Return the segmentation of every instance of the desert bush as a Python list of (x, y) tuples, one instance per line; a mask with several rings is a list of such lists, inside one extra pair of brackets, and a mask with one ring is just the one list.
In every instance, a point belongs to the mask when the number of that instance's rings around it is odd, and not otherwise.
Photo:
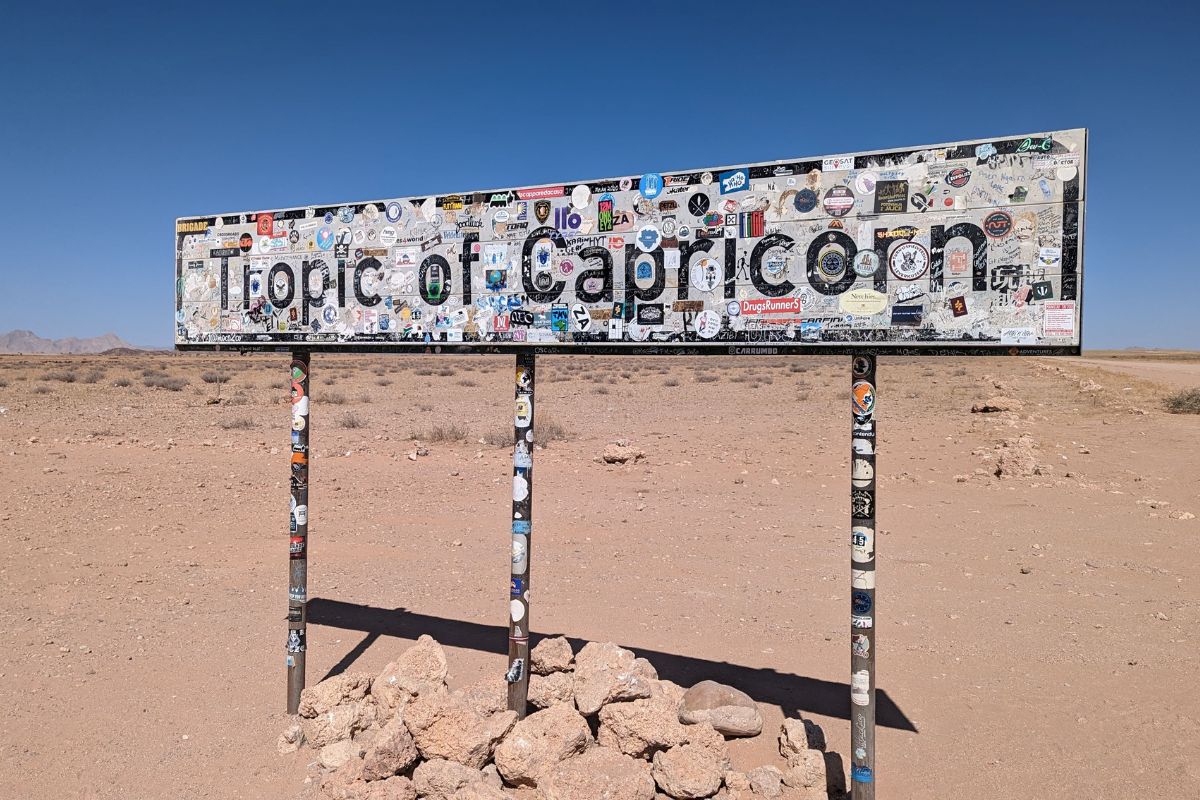
[(670, 377), (663, 381), (665, 382), (662, 384), (666, 387), (675, 387), (680, 385), (680, 381), (676, 378)]
[(809, 367), (805, 365), (801, 364), (791, 363), (788, 367), (789, 372), (794, 373), (802, 373), (808, 371)]
[(333, 405), (342, 405), (346, 404), (347, 400), (346, 396), (339, 392), (325, 392), (312, 402), (325, 403)]
[(456, 370), (452, 368), (444, 367), (436, 372), (437, 375), (443, 377), (451, 377), (456, 374)]
[(967, 375), (969, 373), (965, 367), (957, 367), (952, 373), (953, 376), (959, 377)]
[(132, 380), (127, 377), (122, 377), (114, 380), (113, 385), (116, 387), (124, 388), (132, 385)]
[(143, 380), (143, 384), (150, 388), (160, 388), (176, 392), (180, 391), (184, 388), (189, 385), (189, 381), (181, 377), (172, 377), (164, 375), (148, 377)]
[(376, 382), (378, 386), (385, 387), (389, 386), (394, 382), (390, 379), (385, 377), (380, 377)]
[(255, 428), (256, 424), (252, 419), (245, 417), (238, 417), (219, 420), (218, 425), (225, 430), (245, 430)]
[(229, 381), (229, 377), (226, 373), (215, 371), (204, 371), (200, 377), (203, 382), (209, 384), (223, 384)]
[(338, 427), (346, 429), (359, 429), (366, 426), (366, 422), (360, 417), (352, 411), (346, 411), (337, 420)]
[(457, 381), (458, 384), (465, 387), (473, 387), (478, 385), (477, 382), (469, 378), (464, 378)]
[(415, 375), (420, 376), (431, 376), (435, 374), (433, 369), (423, 367), (415, 370)]
[(31, 393), (41, 395), (48, 394), (52, 392), (51, 388), (47, 385), (43, 384), (38, 384), (31, 389)]
[(96, 384), (106, 375), (105, 371), (101, 369), (93, 369), (85, 374), (81, 379), (82, 382), (86, 384)]
[(469, 431), (462, 425), (455, 422), (436, 424), (428, 430), (414, 433), (411, 438), (416, 440), (433, 443), (462, 441), (467, 439)]
[(161, 370), (150, 368), (145, 368), (141, 370), (141, 375), (143, 378), (158, 377), (165, 377), (166, 373)]
[(9, 384), (7, 380), (1, 379), (0, 380), (0, 388), (4, 388), (8, 387)]
[(609, 388), (604, 385), (600, 385), (595, 388), (594, 391), (596, 394), (605, 395), (609, 394), (610, 392)]
[(695, 377), (696, 382), (701, 383), (710, 383), (719, 381), (721, 377), (719, 373), (697, 373)]
[(1165, 399), (1165, 406), (1168, 411), (1175, 414), (1200, 414), (1200, 387), (1177, 391)]
[(65, 383), (75, 383), (77, 379), (76, 373), (68, 371), (58, 370), (49, 372), (45, 375), (45, 379), (57, 381)]

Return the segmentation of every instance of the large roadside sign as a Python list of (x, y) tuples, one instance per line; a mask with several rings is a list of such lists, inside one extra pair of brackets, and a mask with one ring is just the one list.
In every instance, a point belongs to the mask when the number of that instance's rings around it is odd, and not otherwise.
[(176, 223), (176, 347), (187, 350), (303, 349), (334, 351), (753, 354), (812, 352), (1077, 354), (1081, 339), (1082, 242), (1087, 131), (1079, 129), (946, 144), (537, 186), (179, 218)]

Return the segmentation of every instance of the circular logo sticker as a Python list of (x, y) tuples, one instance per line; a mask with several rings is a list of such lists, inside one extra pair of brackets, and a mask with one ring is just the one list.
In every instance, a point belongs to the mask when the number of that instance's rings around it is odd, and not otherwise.
[(579, 209), (583, 209), (587, 207), (591, 198), (591, 193), (589, 187), (585, 184), (580, 184), (575, 187), (571, 194), (571, 203), (574, 208)]
[(253, 249), (254, 243), (253, 237), (247, 233), (243, 233), (239, 239), (239, 248), (242, 253), (248, 253)]
[(860, 194), (870, 194), (874, 193), (878, 179), (877, 174), (869, 171), (859, 174), (855, 179), (855, 189)]
[(701, 257), (692, 263), (690, 269), (690, 279), (693, 286), (701, 292), (711, 292), (719, 285), (722, 275), (721, 263), (716, 259), (708, 257)]
[(920, 244), (913, 242), (904, 242), (896, 247), (892, 252), (889, 261), (890, 270), (895, 277), (901, 280), (908, 281), (915, 280), (925, 274), (929, 266), (929, 255), (927, 250)]
[(689, 212), (696, 217), (702, 217), (708, 210), (710, 206), (710, 200), (707, 195), (698, 192), (694, 194), (689, 198), (688, 205)]
[(948, 185), (957, 188), (965, 187), (970, 181), (972, 174), (968, 168), (962, 167), (957, 167), (949, 171), (946, 176), (945, 180)]
[(390, 222), (394, 223), (399, 221), (403, 212), (401, 204), (396, 201), (391, 201), (386, 205), (385, 212), (386, 219)]
[(852, 410), (856, 417), (866, 417), (873, 413), (875, 402), (874, 388), (870, 382), (860, 380), (853, 383), (852, 388)]
[(839, 218), (847, 215), (853, 207), (855, 202), (854, 194), (848, 187), (839, 185), (831, 188), (824, 194), (823, 206), (827, 214), (833, 217)]
[(1013, 226), (1013, 218), (1008, 212), (1002, 211), (994, 211), (987, 215), (983, 221), (983, 228), (986, 235), (991, 238), (996, 239), (1004, 238), (1010, 232)]
[(806, 188), (797, 191), (793, 199), (793, 204), (797, 211), (801, 213), (806, 213), (811, 211), (816, 207), (818, 200), (816, 193), (810, 189)]
[(820, 275), (828, 281), (835, 281), (841, 278), (845, 271), (846, 261), (844, 253), (839, 250), (830, 248), (820, 254), (817, 265)]
[(643, 197), (647, 199), (654, 199), (662, 192), (663, 186), (663, 180), (661, 175), (656, 173), (647, 173), (640, 178), (639, 185), (639, 190)]
[(860, 277), (870, 277), (875, 275), (878, 270), (880, 263), (880, 259), (878, 253), (874, 250), (863, 249), (856, 253), (853, 263), (854, 273)]
[(363, 208), (363, 215), (366, 220), (367, 224), (373, 224), (378, 220), (379, 214), (379, 209), (375, 203), (368, 203)]
[(343, 206), (338, 209), (338, 217), (342, 223), (348, 224), (352, 222), (354, 217), (354, 212), (349, 206)]
[(704, 339), (710, 339), (716, 336), (720, 329), (720, 318), (718, 314), (711, 310), (705, 310), (696, 315), (695, 322), (695, 328), (698, 335)]
[(738, 301), (732, 300), (727, 303), (726, 309), (727, 313), (730, 317), (736, 317), (740, 315), (740, 304)]
[(662, 237), (658, 228), (652, 224), (648, 224), (641, 227), (635, 240), (638, 247), (641, 251), (647, 253), (651, 252), (657, 248), (661, 242)]

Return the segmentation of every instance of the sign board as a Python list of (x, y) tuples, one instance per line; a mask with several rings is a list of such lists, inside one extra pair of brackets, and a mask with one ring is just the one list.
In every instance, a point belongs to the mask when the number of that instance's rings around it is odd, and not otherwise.
[(176, 348), (371, 351), (780, 354), (789, 352), (968, 353), (1077, 354), (1080, 346), (1086, 129), (882, 151), (487, 191), (180, 218), (176, 223)]

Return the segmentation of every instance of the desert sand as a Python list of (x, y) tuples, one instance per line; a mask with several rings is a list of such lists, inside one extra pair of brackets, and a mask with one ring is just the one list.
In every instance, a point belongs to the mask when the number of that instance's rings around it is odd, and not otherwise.
[[(1200, 797), (1199, 589), (1200, 417), (1165, 414), (1161, 398), (1172, 388), (1200, 384), (1200, 361), (1087, 359), (881, 359), (879, 367), (878, 666), (881, 700), (877, 774), (880, 799), (969, 795), (976, 799)], [(312, 750), (280, 756), (275, 739), (285, 726), (289, 405), (286, 354), (258, 356), (150, 354), (118, 357), (0, 356), (0, 701), (0, 798), (310, 798), (317, 792)], [(764, 735), (730, 743), (735, 769), (771, 763), (781, 717), (801, 714), (820, 723), (834, 752), (849, 750), (849, 357), (743, 360), (539, 358), (537, 429), (555, 436), (535, 453), (531, 620), (534, 633), (628, 646), (684, 687), (708, 677), (748, 691), (764, 710)], [(424, 632), (448, 646), (452, 688), (504, 672), (508, 599), (512, 357), (317, 357), (313, 359), (308, 666), (310, 683), (341, 670), (376, 672)], [(638, 464), (606, 465), (596, 457), (616, 439), (627, 439), (648, 456)], [(996, 397), (1015, 399), (1014, 411), (974, 414), (971, 405)]]

